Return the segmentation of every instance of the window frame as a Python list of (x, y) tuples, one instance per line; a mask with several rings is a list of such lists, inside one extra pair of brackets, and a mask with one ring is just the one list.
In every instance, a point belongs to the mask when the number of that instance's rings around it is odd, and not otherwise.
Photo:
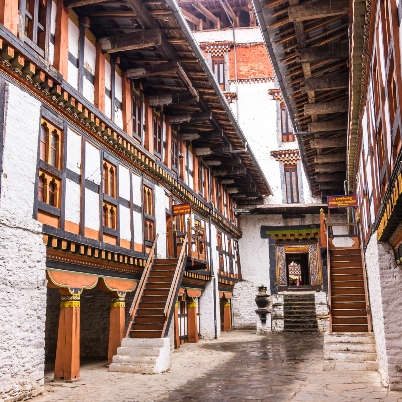
[(163, 121), (162, 116), (158, 115), (155, 111), (152, 114), (152, 123), (153, 145), (153, 152), (155, 156), (156, 156), (161, 160), (162, 160), (163, 148)]
[(212, 70), (216, 78), (216, 80), (222, 91), (226, 90), (226, 71), (225, 73), (226, 65), (224, 56), (215, 56), (213, 57), (212, 58)]
[(285, 105), (283, 103), (280, 105), (281, 109), (281, 126), (282, 142), (294, 142), (295, 140), (295, 135), (294, 135), (288, 111)]
[[(299, 189), (298, 178), (297, 165), (285, 165), (284, 167), (284, 171), (286, 198), (286, 203), (289, 204), (299, 203), (300, 201)], [(289, 184), (288, 183), (287, 173), (290, 173)], [(293, 176), (295, 179), (295, 186), (291, 183), (293, 183)], [(294, 190), (296, 193), (296, 199), (295, 197)], [(289, 195), (289, 191), (290, 189), (290, 193)], [(289, 199), (290, 197), (290, 201), (289, 203)]]
[(141, 92), (135, 90), (134, 85), (132, 83), (131, 92), (131, 101), (132, 133), (133, 137), (135, 138), (142, 144), (143, 140), (144, 128), (143, 130), (144, 122), (143, 114), (144, 106), (143, 97)]
[(180, 172), (180, 144), (179, 137), (176, 132), (172, 131), (171, 148), (171, 164), (172, 170), (176, 172), (178, 175)]

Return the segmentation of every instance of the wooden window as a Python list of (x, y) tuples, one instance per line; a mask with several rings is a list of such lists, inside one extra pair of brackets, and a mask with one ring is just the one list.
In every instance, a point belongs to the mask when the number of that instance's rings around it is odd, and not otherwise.
[(224, 255), (223, 244), (223, 240), (222, 238), (223, 236), (221, 232), (218, 232), (217, 235), (217, 246), (219, 257), (219, 268), (220, 270), (224, 270)]
[(106, 161), (104, 161), (103, 166), (103, 190), (104, 194), (108, 195), (111, 197), (116, 198), (116, 179), (117, 171), (115, 166), (110, 163)]
[(60, 130), (56, 127), (47, 121), (43, 120), (40, 129), (40, 134), (39, 149), (40, 159), (43, 161), (59, 170), (61, 169), (61, 142), (62, 134)]
[(221, 89), (221, 90), (225, 90), (225, 63), (224, 58), (220, 57), (216, 57), (212, 58), (212, 65), (213, 71), (216, 77), (216, 79)]
[(154, 148), (154, 154), (160, 158), (162, 157), (162, 141), (163, 143), (162, 134), (162, 124), (161, 119), (159, 116), (155, 115), (153, 117), (153, 128)]
[(141, 94), (138, 93), (133, 90), (132, 93), (132, 128), (133, 136), (137, 138), (140, 142), (142, 141), (143, 127), (143, 119), (142, 115), (143, 105), (141, 97)]
[(171, 158), (171, 163), (172, 169), (178, 172), (180, 167), (179, 159), (180, 153), (180, 145), (178, 137), (175, 132), (174, 134), (173, 132), (172, 139)]
[(299, 203), (298, 184), (297, 169), (296, 165), (285, 165), (284, 171), (285, 171), (286, 194), (286, 202), (289, 203)]
[(281, 121), (282, 141), (285, 142), (294, 142), (295, 140), (292, 128), (292, 125), (289, 116), (288, 112), (284, 104), (281, 104)]
[(146, 186), (144, 186), (144, 213), (147, 215), (152, 216), (154, 215), (153, 210), (153, 193), (152, 189)]
[(60, 196), (61, 180), (52, 176), (48, 173), (44, 171), (40, 170), (38, 180), (38, 201), (40, 201), (57, 208), (60, 208)]
[(154, 228), (155, 222), (149, 219), (145, 219), (144, 222), (145, 227), (144, 234), (145, 241), (151, 242), (155, 240), (155, 232)]
[(103, 226), (116, 230), (117, 228), (117, 210), (115, 206), (106, 202), (103, 203), (102, 218)]
[(20, 10), (23, 18), (24, 28), (24, 38), (25, 42), (43, 57), (45, 57), (45, 53), (48, 30), (47, 20), (50, 11), (51, 1), (47, 0), (22, 0)]

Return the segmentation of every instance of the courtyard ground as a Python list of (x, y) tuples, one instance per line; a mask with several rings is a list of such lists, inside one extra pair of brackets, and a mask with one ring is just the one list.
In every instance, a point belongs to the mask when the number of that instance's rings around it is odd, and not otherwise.
[(155, 375), (145, 375), (108, 372), (104, 362), (83, 363), (81, 369), (81, 379), (73, 383), (52, 382), (52, 372), (46, 373), (45, 384), (45, 393), (41, 396), (34, 398), (34, 402), (85, 401), (91, 402), (194, 401), (200, 402), (219, 401), (359, 401), (402, 401), (402, 392), (391, 392), (381, 386), (378, 372), (347, 372), (323, 371), (323, 333), (284, 333), (259, 336), (250, 331), (234, 331), (223, 335), (217, 340), (202, 340), (197, 344), (186, 344), (172, 353), (172, 369), (167, 373)]

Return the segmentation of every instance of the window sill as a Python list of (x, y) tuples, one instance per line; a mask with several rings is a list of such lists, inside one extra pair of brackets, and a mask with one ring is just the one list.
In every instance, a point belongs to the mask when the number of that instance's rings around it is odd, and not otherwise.
[(103, 233), (114, 236), (118, 237), (118, 230), (110, 228), (109, 227), (103, 226)]
[(61, 212), (59, 208), (53, 206), (42, 201), (38, 201), (38, 209), (45, 212), (55, 216), (60, 217), (61, 216)]

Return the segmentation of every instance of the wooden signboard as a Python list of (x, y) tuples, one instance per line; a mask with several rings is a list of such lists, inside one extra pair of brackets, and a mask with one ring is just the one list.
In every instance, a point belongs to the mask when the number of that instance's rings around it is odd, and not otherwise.
[(329, 196), (327, 197), (328, 203), (328, 208), (332, 208), (353, 207), (357, 207), (358, 205), (357, 197), (356, 193), (351, 195), (333, 196)]
[(189, 204), (180, 204), (176, 205), (173, 205), (173, 215), (181, 215), (190, 214), (191, 212), (191, 205)]

